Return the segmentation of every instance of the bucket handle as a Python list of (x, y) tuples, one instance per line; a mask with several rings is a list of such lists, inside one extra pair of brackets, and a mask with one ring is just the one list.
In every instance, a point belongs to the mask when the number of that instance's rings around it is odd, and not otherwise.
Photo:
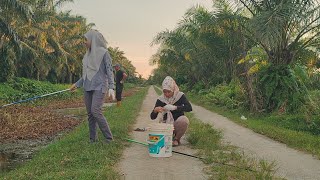
[(164, 139), (165, 136), (163, 136), (163, 137), (158, 140), (158, 141), (155, 142), (149, 141), (147, 138), (146, 142), (150, 145), (157, 145), (157, 143), (161, 141), (163, 139)]

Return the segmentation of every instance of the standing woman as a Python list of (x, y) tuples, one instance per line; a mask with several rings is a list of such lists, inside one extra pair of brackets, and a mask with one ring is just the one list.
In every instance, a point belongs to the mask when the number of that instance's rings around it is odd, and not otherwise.
[(83, 59), (83, 76), (74, 84), (70, 87), (71, 91), (75, 91), (77, 88), (84, 87), (84, 99), (88, 115), (89, 127), (89, 132), (90, 142), (97, 142), (96, 123), (98, 125), (108, 144), (113, 138), (107, 121), (102, 112), (102, 106), (104, 102), (105, 94), (108, 88), (108, 96), (112, 96), (114, 100), (114, 81), (112, 65), (112, 60), (107, 50), (106, 41), (101, 33), (96, 30), (89, 30), (85, 35), (86, 41), (86, 45), (87, 51)]
[(188, 112), (192, 111), (192, 107), (190, 103), (187, 99), (183, 92), (180, 91), (174, 79), (169, 76), (167, 76), (162, 83), (162, 87), (163, 93), (157, 100), (154, 108), (150, 115), (152, 120), (156, 119), (159, 113), (161, 113), (160, 122), (163, 123), (173, 123), (174, 127), (174, 135), (173, 146), (177, 146), (180, 145), (180, 139), (185, 133), (187, 129), (189, 124), (189, 120), (184, 114), (184, 112)]

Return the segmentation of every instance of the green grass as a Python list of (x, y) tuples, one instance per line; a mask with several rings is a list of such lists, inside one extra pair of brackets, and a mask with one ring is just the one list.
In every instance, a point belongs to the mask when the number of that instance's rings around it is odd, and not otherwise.
[[(251, 115), (247, 112), (243, 112), (236, 110), (231, 110), (224, 107), (220, 107), (213, 104), (207, 102), (200, 96), (193, 94), (189, 93), (188, 98), (194, 103), (202, 106), (209, 110), (216, 112), (245, 127), (249, 128), (258, 133), (262, 134), (278, 141), (284, 143), (293, 148), (307, 152), (308, 152), (320, 158), (320, 135), (314, 135), (308, 132), (302, 130), (298, 130), (299, 123), (298, 125), (296, 120), (294, 123), (294, 118), (287, 116), (277, 116), (279, 117), (271, 116), (263, 116), (259, 117)], [(280, 118), (289, 118), (293, 119), (292, 122), (286, 121), (280, 122)], [(241, 120), (240, 118), (242, 114), (246, 116), (248, 120)], [(279, 119), (276, 122), (275, 119)]]
[(199, 120), (195, 118), (192, 114), (188, 113), (188, 116), (190, 120), (190, 123), (187, 134), (187, 138), (191, 145), (199, 151), (199, 156), (203, 157), (205, 162), (209, 167), (207, 171), (210, 176), (210, 179), (241, 179), (245, 180), (250, 179), (280, 179), (274, 176), (275, 164), (273, 163), (268, 163), (263, 160), (259, 160), (247, 157), (236, 148), (231, 146), (225, 145), (221, 142), (222, 134), (218, 131), (212, 128), (211, 125), (203, 123)]
[(111, 144), (102, 143), (104, 139), (98, 129), (100, 142), (89, 144), (87, 120), (70, 133), (49, 145), (36, 154), (31, 161), (20, 167), (0, 177), (0, 179), (104, 179), (119, 179), (119, 175), (114, 168), (116, 164), (119, 160), (125, 147), (126, 142), (116, 137), (127, 137), (129, 128), (134, 123), (140, 109), (143, 100), (147, 92), (147, 88), (143, 88), (132, 96), (128, 97), (124, 99), (121, 108), (111, 107), (107, 108), (104, 114), (105, 114), (115, 139)]
[(162, 94), (161, 88), (160, 90), (157, 86), (154, 86), (154, 88), (156, 92), (158, 95)]

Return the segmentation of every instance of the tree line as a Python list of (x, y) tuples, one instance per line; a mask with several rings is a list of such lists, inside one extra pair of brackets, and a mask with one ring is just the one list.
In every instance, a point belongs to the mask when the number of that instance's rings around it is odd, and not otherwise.
[(154, 71), (150, 80), (156, 83), (161, 82), (165, 76), (169, 75), (174, 77), (184, 88), (198, 92), (210, 89), (222, 84), (236, 84), (241, 90), (245, 97), (247, 108), (253, 112), (269, 112), (278, 111), (293, 112), (306, 104), (311, 103), (308, 91), (318, 89), (319, 71), (320, 15), (319, 0), (214, 0), (213, 11), (200, 6), (190, 8), (174, 30), (166, 30), (159, 33), (154, 39), (153, 44), (160, 44), (159, 50), (150, 60), (152, 64), (159, 65)]
[[(74, 82), (81, 76), (82, 66), (82, 57), (85, 52), (85, 48), (83, 44), (85, 40), (83, 34), (95, 25), (92, 23), (87, 23), (85, 17), (72, 15), (69, 11), (63, 12), (58, 10), (66, 3), (73, 2), (72, 0), (0, 0), (0, 78), (0, 82), (4, 82), (8, 81), (14, 77), (22, 77), (39, 80), (44, 80), (56, 83), (70, 83)], [(135, 67), (131, 63), (125, 56), (123, 51), (116, 47), (107, 47), (110, 53), (114, 63), (120, 63), (129, 76), (129, 81), (135, 81), (139, 80)]]

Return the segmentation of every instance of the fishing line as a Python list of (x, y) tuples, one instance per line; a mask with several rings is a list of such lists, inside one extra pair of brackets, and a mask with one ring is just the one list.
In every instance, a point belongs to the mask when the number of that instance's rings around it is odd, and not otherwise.
[[(244, 168), (229, 164), (227, 164), (220, 162), (212, 161), (217, 164), (218, 164), (232, 167), (244, 170), (247, 170), (253, 172), (258, 172), (256, 171), (248, 168)], [(127, 138), (123, 138), (115, 136), (113, 136), (118, 138), (120, 139), (128, 141), (134, 143), (140, 144), (146, 146), (150, 145), (149, 144), (142, 142), (140, 142), (136, 140)], [(199, 159), (204, 160), (204, 158), (188, 154), (176, 151), (171, 150), (173, 151), (171, 152), (178, 154), (190, 157)]]

